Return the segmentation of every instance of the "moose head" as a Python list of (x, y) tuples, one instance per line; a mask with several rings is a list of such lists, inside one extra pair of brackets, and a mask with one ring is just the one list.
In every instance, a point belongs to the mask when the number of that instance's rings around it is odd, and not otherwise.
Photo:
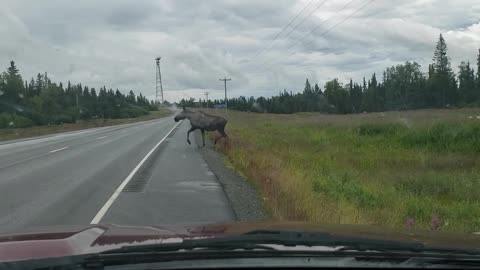
[(174, 121), (177, 122), (186, 118), (188, 113), (188, 112), (185, 107), (186, 106), (183, 106), (183, 110), (178, 114), (174, 117)]

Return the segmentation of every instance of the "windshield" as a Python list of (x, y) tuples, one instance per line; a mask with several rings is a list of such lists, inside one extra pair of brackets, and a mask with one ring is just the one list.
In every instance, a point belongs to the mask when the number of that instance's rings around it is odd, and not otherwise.
[[(229, 229), (191, 229), (212, 224), (240, 225), (250, 221), (249, 230), (261, 230), (252, 224), (267, 222), (277, 229), (287, 224), (290, 232), (305, 230), (307, 224), (323, 224), (322, 232), (331, 232), (338, 225), (347, 225), (351, 237), (372, 236), (386, 240), (415, 240), (403, 236), (421, 232), (440, 243), (444, 233), (457, 233), (466, 239), (480, 231), (480, 23), (480, 1), (462, 1), (289, 0), (281, 1), (49, 1), (7, 1), (0, 3), (0, 234), (5, 235), (50, 231), (74, 233), (96, 225), (168, 227), (169, 238), (182, 237), (196, 231), (195, 236), (220, 235)], [(454, 247), (463, 247), (460, 239)]]

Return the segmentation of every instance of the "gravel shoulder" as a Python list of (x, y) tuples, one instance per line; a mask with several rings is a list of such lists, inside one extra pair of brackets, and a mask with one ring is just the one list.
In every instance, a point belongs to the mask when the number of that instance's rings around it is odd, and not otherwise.
[(218, 181), (222, 186), (234, 212), (235, 216), (238, 221), (259, 221), (267, 219), (267, 215), (262, 202), (260, 194), (258, 192), (248, 181), (232, 170), (225, 166), (225, 156), (222, 154), (214, 150), (212, 142), (206, 138), (206, 147), (202, 147), (201, 144), (202, 140), (200, 131), (196, 130), (195, 133), (195, 144), (203, 156), (210, 169), (215, 175)]

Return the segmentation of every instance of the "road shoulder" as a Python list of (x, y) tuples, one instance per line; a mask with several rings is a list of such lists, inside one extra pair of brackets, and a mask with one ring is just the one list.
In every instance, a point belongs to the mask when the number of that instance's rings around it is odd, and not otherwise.
[(259, 221), (267, 219), (267, 215), (262, 202), (262, 198), (258, 192), (248, 181), (225, 165), (225, 156), (222, 154), (214, 150), (212, 143), (208, 140), (206, 140), (207, 147), (201, 147), (200, 144), (202, 142), (201, 133), (198, 131), (195, 132), (195, 138), (199, 145), (197, 145), (205, 161), (217, 179), (217, 181), (221, 184), (234, 212), (235, 216), (238, 221)]
[(186, 135), (189, 128), (189, 123), (181, 123), (166, 136), (145, 162), (139, 168), (126, 184), (109, 208), (104, 217), (98, 219), (102, 223), (112, 223), (126, 225), (177, 224), (229, 223), (237, 220), (222, 186), (209, 168), (202, 155), (196, 148), (197, 143), (194, 138), (190, 146), (186, 141)]

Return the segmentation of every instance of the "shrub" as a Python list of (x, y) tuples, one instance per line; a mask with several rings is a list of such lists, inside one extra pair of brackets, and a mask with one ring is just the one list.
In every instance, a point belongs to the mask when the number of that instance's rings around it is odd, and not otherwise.
[(405, 130), (407, 128), (399, 124), (395, 124), (391, 123), (393, 124), (366, 124), (356, 127), (355, 130), (359, 135), (366, 136), (391, 136), (399, 133)]
[(73, 117), (71, 115), (67, 114), (61, 114), (54, 117), (53, 122), (56, 124), (71, 123), (75, 122)]
[(35, 125), (34, 124), (32, 120), (23, 116), (7, 113), (0, 113), (0, 128), (20, 128), (27, 127)]

